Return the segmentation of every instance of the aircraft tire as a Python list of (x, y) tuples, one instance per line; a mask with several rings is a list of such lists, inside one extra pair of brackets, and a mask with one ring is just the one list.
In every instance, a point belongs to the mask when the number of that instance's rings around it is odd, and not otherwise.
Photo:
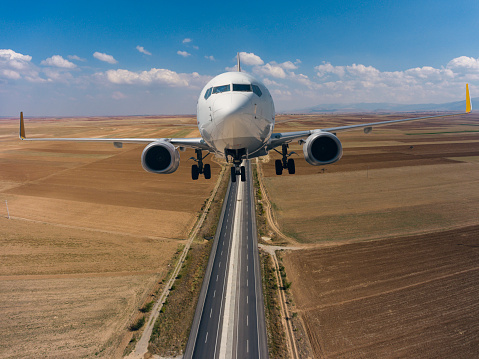
[(211, 177), (211, 169), (210, 164), (205, 164), (204, 167), (204, 175), (205, 179), (210, 179)]
[(244, 182), (246, 181), (245, 166), (242, 166), (240, 167), (241, 181)]
[(199, 176), (199, 169), (197, 165), (192, 165), (192, 169), (191, 172), (192, 178), (193, 180), (197, 180)]
[(294, 159), (290, 159), (292, 158), (288, 159), (287, 165), (289, 174), (295, 174), (295, 164)]
[(275, 161), (275, 165), (276, 175), (282, 175), (283, 169), (282, 165), (282, 161), (278, 159)]

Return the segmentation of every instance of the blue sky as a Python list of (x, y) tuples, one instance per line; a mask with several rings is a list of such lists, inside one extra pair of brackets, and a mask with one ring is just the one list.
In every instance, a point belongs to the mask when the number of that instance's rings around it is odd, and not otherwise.
[(263, 81), (272, 92), (277, 110), (284, 111), (322, 104), (363, 102), (434, 103), (459, 100), (464, 97), (464, 83), (469, 81), (473, 98), (479, 93), (479, 4), (478, 0), (436, 1), (322, 1), (205, 2), (127, 1), (70, 2), (46, 1), (3, 2), (0, 6), (0, 116), (16, 116), (20, 110), (31, 116), (165, 114), (195, 114), (198, 93), (209, 79), (235, 65), (236, 52), (243, 52), (243, 68)]

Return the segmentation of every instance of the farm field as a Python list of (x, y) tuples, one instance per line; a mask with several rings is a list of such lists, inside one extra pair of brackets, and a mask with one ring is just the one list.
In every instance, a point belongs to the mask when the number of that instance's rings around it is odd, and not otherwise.
[[(0, 123), (0, 299), (3, 322), (0, 331), (0, 358), (121, 357), (121, 346), (128, 344), (128, 326), (150, 293), (165, 276), (176, 252), (188, 235), (205, 200), (213, 189), (220, 167), (212, 160), (212, 181), (199, 180), (193, 184), (190, 178), (190, 162), (184, 162), (195, 153), (189, 150), (180, 154), (182, 162), (177, 172), (170, 175), (158, 175), (145, 172), (141, 166), (140, 156), (144, 146), (125, 144), (121, 150), (110, 144), (36, 142), (19, 141), (18, 136), (18, 119), (2, 119)], [(198, 136), (195, 119), (186, 117), (129, 117), (111, 118), (26, 119), (26, 136), (33, 137), (194, 137)]]
[[(360, 131), (337, 133), (344, 146), (344, 157), (335, 165), (312, 167), (302, 159), (301, 146), (294, 145), (290, 148), (300, 155), (296, 161), (296, 175), (274, 175), (274, 156), (264, 163), (265, 183), (280, 227), (300, 249), (281, 253), (288, 278), (292, 283), (293, 310), (299, 315), (316, 358), (370, 358), (397, 357), (430, 358), (445, 357), (466, 358), (475, 357), (479, 351), (479, 307), (477, 303), (477, 291), (479, 248), (479, 142), (479, 115), (472, 115), (447, 121), (435, 120), (374, 129), (372, 134), (366, 135)], [(279, 132), (293, 127), (297, 129), (326, 127), (331, 125), (319, 125), (321, 117), (311, 117), (305, 119), (280, 123), (275, 130)], [(361, 116), (346, 115), (334, 117), (334, 125), (364, 122)], [(383, 115), (365, 120), (380, 121)]]
[[(275, 176), (273, 160), (280, 157), (275, 152), (268, 162), (263, 164), (266, 185), (279, 223), (284, 233), (301, 243), (314, 243), (326, 241), (390, 237), (459, 227), (476, 223), (479, 209), (479, 136), (478, 128), (479, 118), (477, 115), (453, 119), (446, 123), (436, 120), (425, 123), (414, 123), (375, 128), (368, 136), (359, 131), (343, 132), (338, 135), (343, 144), (343, 158), (337, 163), (326, 166), (311, 166), (303, 159), (302, 146), (295, 144), (289, 147), (300, 156), (293, 156), (296, 160), (296, 175)], [(368, 121), (381, 121), (384, 117), (360, 119), (349, 116), (349, 121), (339, 119), (338, 124)], [(317, 118), (300, 125), (296, 129), (324, 127)], [(280, 124), (278, 131), (288, 130)]]

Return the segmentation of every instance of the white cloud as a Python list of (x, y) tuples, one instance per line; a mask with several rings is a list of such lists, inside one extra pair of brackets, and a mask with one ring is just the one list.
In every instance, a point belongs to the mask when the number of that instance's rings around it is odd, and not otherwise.
[(0, 49), (0, 63), (4, 64), (7, 66), (20, 70), (27, 68), (32, 58), (31, 56), (18, 53), (10, 49)]
[(103, 61), (111, 64), (115, 64), (119, 62), (118, 61), (114, 59), (115, 58), (111, 55), (105, 54), (106, 53), (95, 52), (92, 56), (101, 61)]
[(32, 57), (28, 55), (24, 55), (16, 52), (10, 49), (0, 49), (0, 78), (5, 78), (11, 80), (17, 80), (23, 78), (31, 82), (44, 82), (47, 80), (40, 78), (38, 69), (35, 65), (31, 63)]
[(447, 68), (455, 70), (479, 72), (479, 58), (477, 59), (470, 57), (465, 56), (461, 56), (453, 59), (447, 64)]
[(117, 91), (113, 93), (111, 97), (116, 100), (120, 100), (125, 99), (128, 97), (122, 93), (123, 92)]
[(192, 39), (190, 38), (186, 38), (181, 42), (184, 44), (186, 44), (192, 42)]
[(281, 67), (286, 70), (294, 70), (298, 68), (298, 66), (290, 61), (288, 61), (278, 65)]
[(215, 56), (210, 55), (212, 56), (205, 56), (205, 58), (211, 60), (211, 61), (215, 61), (217, 60), (213, 57)]
[(252, 66), (263, 65), (264, 63), (264, 61), (258, 56), (253, 53), (240, 52), (239, 54), (240, 56), (240, 60), (241, 64), (248, 65), (254, 65)]
[(153, 55), (143, 47), (138, 45), (137, 47), (136, 45), (136, 49), (140, 52), (147, 55)]
[(94, 76), (101, 82), (107, 81), (105, 82), (121, 85), (139, 85), (143, 86), (152, 85), (157, 85), (171, 87), (186, 87), (194, 89), (200, 89), (213, 77), (201, 75), (195, 72), (189, 74), (185, 73), (177, 73), (171, 70), (153, 68), (147, 71), (133, 72), (125, 69), (109, 70), (104, 73), (98, 73)]
[(72, 69), (76, 67), (77, 66), (73, 63), (63, 58), (62, 56), (58, 55), (53, 55), (53, 56), (42, 61), (41, 60), (41, 65), (50, 66), (68, 69)]
[(267, 76), (271, 76), (277, 78), (286, 78), (286, 73), (282, 67), (274, 63), (267, 63), (266, 65), (262, 66), (258, 66), (254, 67), (253, 71), (256, 73)]
[(68, 58), (71, 60), (75, 60), (85, 62), (86, 60), (86, 59), (78, 57), (80, 56), (74, 55), (68, 55)]
[(5, 69), (1, 71), (3, 77), (10, 79), (14, 79), (15, 80), (20, 78), (21, 77), (19, 73), (15, 71), (7, 69)]
[(172, 70), (152, 68), (150, 71), (132, 72), (124, 69), (114, 70), (110, 70), (106, 72), (107, 79), (111, 82), (117, 84), (141, 84), (145, 85), (154, 83), (177, 87), (181, 87), (188, 86), (188, 81), (177, 73)]
[(185, 57), (191, 56), (191, 54), (185, 51), (177, 51), (177, 54), (181, 56), (187, 58)]
[(52, 82), (58, 82), (67, 83), (73, 80), (74, 79), (72, 74), (71, 73), (60, 68), (53, 68), (49, 67), (44, 69), (43, 72), (47, 77), (47, 81)]

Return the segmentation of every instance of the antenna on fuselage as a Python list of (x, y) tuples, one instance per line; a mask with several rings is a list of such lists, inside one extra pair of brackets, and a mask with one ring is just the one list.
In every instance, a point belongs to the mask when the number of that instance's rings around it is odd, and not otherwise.
[(237, 53), (237, 71), (240, 72), (241, 72), (240, 59), (240, 53)]

